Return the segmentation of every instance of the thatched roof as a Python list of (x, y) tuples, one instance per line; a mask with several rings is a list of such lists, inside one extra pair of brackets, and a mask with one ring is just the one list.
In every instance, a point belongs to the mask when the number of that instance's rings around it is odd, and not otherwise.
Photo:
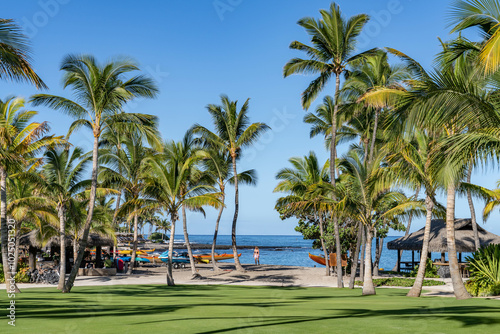
[[(134, 234), (132, 233), (115, 233), (116, 239), (117, 239), (117, 243), (132, 243), (134, 240)], [(140, 233), (138, 236), (138, 243), (144, 243), (148, 241), (149, 240), (144, 239), (144, 238)]]
[[(58, 235), (51, 237), (44, 245), (39, 237), (38, 231), (32, 231), (20, 237), (20, 245), (30, 245), (37, 248), (50, 247), (59, 247), (60, 243), (60, 239)], [(88, 247), (105, 246), (114, 246), (114, 241), (111, 237), (100, 235), (92, 232), (89, 236), (87, 245)], [(72, 245), (73, 240), (68, 235), (66, 238), (66, 243), (68, 247)]]
[[(455, 219), (455, 235), (457, 252), (475, 252), (475, 247), (471, 219)], [(446, 225), (444, 220), (440, 219), (435, 219), (431, 221), (431, 226), (429, 246), (429, 252), (447, 253), (448, 249), (447, 246)], [(415, 232), (387, 243), (387, 249), (406, 250), (421, 250), (423, 244), (424, 228)], [(489, 244), (500, 244), (500, 237), (487, 231), (479, 225), (477, 227), (481, 246), (485, 246)]]

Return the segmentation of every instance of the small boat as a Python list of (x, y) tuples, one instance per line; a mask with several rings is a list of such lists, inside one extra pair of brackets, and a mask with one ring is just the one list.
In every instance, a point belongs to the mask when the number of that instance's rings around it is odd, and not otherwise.
[[(211, 262), (212, 258), (211, 259), (211, 254), (201, 254), (197, 255), (193, 255), (193, 256), (198, 262), (203, 263), (207, 263)], [(231, 259), (235, 258), (233, 254), (224, 253), (222, 254), (215, 254), (214, 259), (215, 257), (215, 261), (218, 261)], [(241, 255), (241, 253), (239, 253), (238, 256), (239, 258)]]
[[(326, 262), (324, 256), (320, 256), (311, 254), (309, 252), (309, 258), (317, 263), (322, 265), (326, 265)], [(337, 265), (336, 258), (336, 253), (330, 253), (329, 256), (329, 265), (332, 267)], [(347, 266), (347, 257), (344, 253), (341, 257), (341, 264), (343, 267)]]
[[(145, 254), (150, 253), (154, 251), (156, 249), (146, 249), (148, 250), (140, 249), (139, 251), (139, 248), (136, 252), (136, 254), (143, 255), (147, 255)], [(132, 250), (130, 249), (126, 249), (128, 250), (119, 250), (118, 253), (121, 254), (125, 254), (127, 255), (132, 253)]]
[[(142, 262), (149, 263), (152, 262), (148, 259), (140, 257), (136, 257), (136, 262)], [(130, 262), (131, 260), (131, 256), (127, 256), (125, 257), (121, 257), (117, 258), (120, 259), (124, 261), (125, 262)]]
[[(175, 269), (181, 268), (185, 268), (185, 264), (190, 262), (189, 257), (187, 252), (179, 253), (178, 253), (174, 251), (173, 254), (172, 260), (173, 266)], [(169, 258), (168, 253), (170, 252), (166, 251), (164, 253), (160, 254), (159, 259), (163, 262), (168, 263)]]

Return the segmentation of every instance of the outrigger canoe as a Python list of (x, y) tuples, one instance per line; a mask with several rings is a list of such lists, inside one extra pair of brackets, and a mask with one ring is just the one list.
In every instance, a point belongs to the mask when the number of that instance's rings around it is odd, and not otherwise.
[[(183, 253), (178, 253), (174, 251), (172, 258), (173, 267), (176, 269), (181, 268), (185, 268), (186, 263), (190, 262), (187, 252)], [(168, 263), (168, 251), (163, 252), (158, 258), (163, 262)]]
[[(141, 255), (145, 255), (154, 251), (156, 249), (150, 249), (144, 250), (146, 249), (136, 250), (136, 254)], [(121, 254), (127, 254), (127, 255), (132, 253), (132, 250), (130, 249), (126, 249), (128, 250), (118, 250), (118, 253)]]
[[(317, 263), (322, 265), (326, 265), (326, 262), (324, 256), (320, 256), (311, 254), (309, 252), (309, 258), (316, 262)], [(329, 256), (329, 265), (332, 267), (337, 265), (336, 260), (336, 253), (330, 253)], [(347, 256), (343, 253), (341, 264), (343, 267), (347, 266)]]
[[(198, 262), (203, 263), (207, 263), (211, 262), (212, 258), (211, 259), (211, 254), (202, 254), (198, 255), (193, 255), (193, 256)], [(235, 258), (233, 254), (222, 253), (224, 254), (215, 254), (215, 261), (218, 261), (231, 259)], [(239, 257), (241, 256), (241, 252), (238, 256)]]

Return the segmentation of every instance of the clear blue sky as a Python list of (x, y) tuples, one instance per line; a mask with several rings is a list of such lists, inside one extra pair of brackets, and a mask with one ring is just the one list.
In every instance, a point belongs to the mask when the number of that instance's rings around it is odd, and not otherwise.
[[(258, 187), (242, 187), (238, 234), (294, 234), (295, 220), (281, 221), (273, 206), (279, 195), (271, 193), (276, 184), (275, 175), (278, 170), (286, 166), (290, 157), (304, 155), (314, 149), (322, 160), (328, 159), (322, 138), (309, 139), (309, 127), (301, 121), (305, 114), (300, 105), (300, 94), (314, 77), (308, 76), (293, 76), (283, 80), (282, 67), (290, 58), (303, 55), (287, 48), (291, 41), (297, 40), (308, 43), (308, 36), (295, 22), (305, 16), (318, 16), (318, 9), (329, 7), (330, 1), (310, 0), (266, 1), (262, 0), (156, 1), (104, 1), (42, 0), (37, 1), (5, 1), (1, 3), (2, 17), (15, 19), (32, 39), (35, 69), (50, 88), (50, 93), (70, 97), (70, 92), (62, 90), (59, 66), (63, 56), (69, 53), (92, 54), (102, 61), (118, 56), (130, 56), (138, 62), (147, 74), (152, 75), (158, 82), (161, 92), (157, 99), (149, 101), (138, 101), (129, 107), (130, 111), (154, 114), (160, 116), (160, 129), (164, 138), (178, 140), (194, 122), (211, 126), (205, 106), (209, 103), (219, 103), (219, 94), (224, 93), (242, 102), (250, 96), (250, 120), (265, 122), (274, 128), (255, 147), (245, 152), (239, 169), (255, 168), (259, 173)], [(450, 1), (364, 1), (338, 1), (346, 16), (367, 12), (372, 18), (361, 38), (360, 51), (368, 48), (389, 46), (403, 51), (429, 68), (439, 47), (438, 37), (449, 39), (446, 16)], [(216, 216), (215, 210), (207, 209), (207, 219), (196, 213), (188, 216), (190, 234), (211, 234)], [(65, 134), (72, 119), (49, 109), (39, 108), (38, 120), (48, 120), (56, 134)], [(1, 96), (18, 95), (28, 97), (37, 91), (29, 85), (0, 82)], [(497, 169), (477, 172), (473, 177), (473, 182), (492, 188), (500, 177)], [(231, 192), (228, 197), (228, 206), (223, 216), (220, 233), (229, 234), (233, 211)], [(91, 135), (83, 130), (72, 137), (72, 143), (91, 150)], [(456, 217), (469, 217), (467, 202), (463, 199), (458, 199)], [(495, 213), (486, 225), (488, 229), (500, 235), (499, 216)], [(422, 220), (413, 224), (412, 231), (423, 226)], [(329, 85), (324, 93), (333, 95), (333, 85)], [(483, 204), (477, 202), (478, 212), (482, 211)]]

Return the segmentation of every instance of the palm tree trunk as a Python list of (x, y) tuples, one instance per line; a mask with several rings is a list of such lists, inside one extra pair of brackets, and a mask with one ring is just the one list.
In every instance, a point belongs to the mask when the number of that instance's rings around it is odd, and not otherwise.
[[(411, 214), (408, 219), (408, 222), (407, 227), (405, 232), (405, 236), (408, 236), (411, 226), (413, 216)], [(415, 199), (418, 199), (418, 195), (419, 195), (420, 188), (418, 188), (415, 193)], [(400, 259), (402, 256), (403, 250), (398, 250), (399, 256)], [(393, 271), (397, 271), (397, 267), (398, 265), (397, 263), (393, 269)]]
[(378, 127), (379, 109), (377, 108), (375, 109), (374, 122), (374, 127), (372, 135), (371, 143), (370, 148), (370, 154), (369, 161), (370, 163), (373, 159), (375, 145), (377, 129)]
[(419, 297), (421, 293), (422, 288), (424, 279), (425, 278), (426, 264), (428, 253), (429, 246), (431, 225), (432, 217), (432, 211), (434, 207), (434, 202), (428, 194), (426, 200), (426, 222), (424, 230), (424, 235), (419, 268), (417, 274), (414, 284), (406, 296), (411, 297)]
[(318, 214), (319, 219), (320, 235), (321, 246), (322, 246), (324, 253), (326, 269), (326, 274), (324, 275), (329, 276), (330, 274), (330, 265), (329, 261), (327, 248), (326, 248), (324, 240), (324, 227), (323, 218), (321, 213)]
[[(377, 276), (379, 271), (379, 261), (381, 256), (380, 241), (380, 237), (376, 236), (378, 237), (375, 237), (375, 259), (373, 263), (373, 267), (372, 274), (373, 276)], [(375, 231), (375, 234), (377, 234), (377, 231)]]
[[(116, 224), (117, 218), (120, 207), (121, 197), (122, 192), (120, 191), (116, 198), (116, 204), (112, 221), (112, 226), (115, 232), (117, 231)], [(117, 258), (116, 257), (116, 244), (114, 244), (113, 247), (113, 259)]]
[(91, 187), (90, 191), (88, 212), (85, 224), (82, 238), (81, 238), (77, 257), (74, 262), (74, 264), (67, 282), (63, 290), (64, 293), (69, 293), (72, 288), (77, 275), (79, 267), (81, 263), (87, 244), (93, 216), (95, 206), (96, 192), (97, 186), (98, 164), (98, 153), (99, 135), (97, 135), (100, 131), (94, 132), (94, 140), (93, 153), (92, 168)]
[[(477, 225), (475, 210), (470, 190), (467, 190), (467, 197), (470, 210), (471, 214), (471, 223), (472, 225), (474, 238), (475, 248), (477, 251), (480, 247), (480, 243)], [(470, 165), (467, 172), (467, 178), (466, 182), (470, 184), (471, 183), (472, 165), (471, 163)]]
[[(138, 242), (138, 214), (134, 214), (134, 233), (133, 246), (132, 251), (130, 264), (127, 271), (127, 274), (132, 274), (134, 269), (136, 265), (137, 250)], [(134, 207), (134, 211), (137, 211), (137, 207), (138, 206)]]
[(58, 212), (60, 227), (59, 225), (60, 243), (60, 275), (57, 289), (61, 290), (64, 288), (66, 273), (66, 245), (65, 240), (66, 242), (65, 223), (65, 215), (64, 204), (61, 203), (58, 208)]
[(14, 279), (15, 271), (12, 276), (12, 270), (9, 266), (9, 246), (8, 248), (9, 240), (8, 233), (9, 231), (7, 221), (7, 202), (6, 189), (7, 171), (2, 167), (0, 167), (0, 212), (0, 219), (1, 247), (4, 275), (6, 286), (6, 290), (11, 293), (12, 291), (9, 286), (13, 288), (13, 292), (18, 293), (20, 291), (15, 283)]
[(238, 180), (238, 176), (236, 166), (236, 155), (231, 153), (234, 179), (235, 193), (235, 211), (233, 219), (232, 228), (232, 248), (233, 250), (235, 267), (237, 271), (245, 271), (241, 264), (239, 260), (236, 242), (236, 225), (238, 216), (239, 206), (239, 199)]
[(361, 281), (364, 281), (365, 263), (366, 243), (366, 230), (364, 224), (362, 224), (362, 222), (360, 227), (362, 232), (362, 247), (360, 263), (360, 277)]
[(73, 266), (77, 258), (78, 254), (78, 243), (77, 239), (78, 240), (76, 236), (75, 237), (73, 240)]
[[(337, 155), (336, 148), (337, 122), (338, 104), (340, 85), (340, 77), (337, 73), (335, 76), (336, 80), (335, 89), (335, 100), (333, 116), (332, 123), (332, 137), (330, 145), (330, 171), (331, 183), (334, 188), (336, 185), (336, 159)], [(343, 276), (341, 262), (341, 249), (338, 219), (336, 215), (333, 215), (333, 219), (336, 248), (337, 260), (337, 287), (343, 288)], [(336, 196), (333, 194), (333, 200), (336, 201)]]
[(367, 226), (366, 229), (366, 235), (365, 258), (365, 263), (364, 280), (362, 292), (363, 295), (374, 295), (376, 294), (372, 278), (372, 269), (371, 271), (372, 263), (371, 247), (372, 245), (372, 233), (371, 228)]
[(467, 299), (471, 297), (465, 288), (460, 272), (459, 267), (455, 242), (455, 230), (454, 226), (455, 212), (455, 185), (453, 184), (448, 185), (447, 194), (446, 223), (447, 238), (448, 250), (448, 254), (450, 273), (452, 280), (453, 287), (455, 295), (457, 299)]
[(215, 258), (215, 251), (218, 232), (220, 220), (224, 209), (225, 195), (224, 190), (225, 189), (221, 188), (222, 196), (221, 200), (222, 204), (219, 210), (219, 213), (216, 221), (214, 234), (211, 252), (212, 264), (213, 269), (214, 273), (215, 271), (219, 270), (219, 268), (216, 263)]
[(352, 289), (354, 288), (355, 280), (358, 267), (359, 251), (360, 253), (362, 234), (362, 224), (360, 221), (358, 224), (358, 232), (356, 246), (355, 250), (354, 257), (352, 257), (351, 272), (351, 274), (349, 282), (349, 288)]
[(169, 249), (167, 267), (167, 285), (169, 286), (173, 286), (175, 285), (173, 275), (172, 264), (174, 240), (175, 232), (175, 226), (176, 220), (173, 214), (171, 217), (171, 227), (170, 232)]
[(202, 276), (197, 273), (196, 268), (195, 262), (193, 256), (188, 234), (187, 227), (187, 221), (186, 210), (184, 205), (182, 205), (183, 228), (183, 232), (185, 241), (186, 244), (189, 257), (192, 274), (193, 278)]

